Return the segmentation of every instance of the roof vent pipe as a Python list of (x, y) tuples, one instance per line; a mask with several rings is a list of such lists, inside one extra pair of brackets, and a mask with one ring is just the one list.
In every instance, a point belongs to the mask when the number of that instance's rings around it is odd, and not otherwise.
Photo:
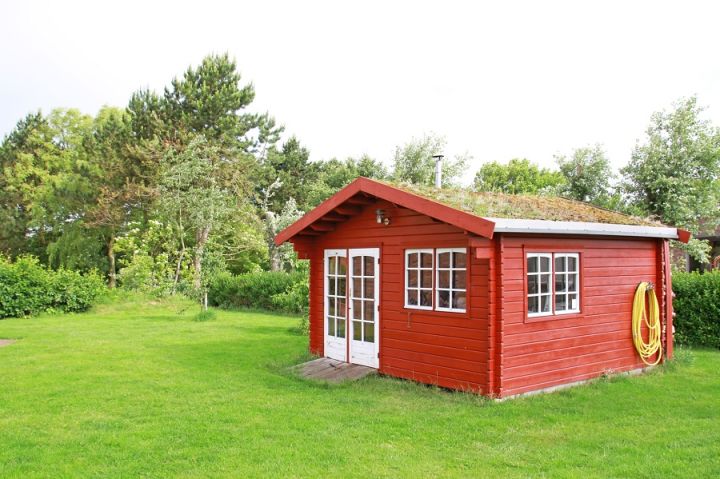
[(435, 187), (439, 189), (442, 183), (442, 160), (445, 156), (441, 154), (437, 154), (432, 156), (435, 160)]

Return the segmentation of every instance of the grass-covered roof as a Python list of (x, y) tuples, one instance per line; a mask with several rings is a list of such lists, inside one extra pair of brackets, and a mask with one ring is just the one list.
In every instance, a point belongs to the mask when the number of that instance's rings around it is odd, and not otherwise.
[(476, 192), (459, 188), (437, 188), (406, 183), (384, 182), (389, 185), (402, 190), (484, 218), (502, 218), (586, 222), (648, 226), (663, 226), (658, 222), (597, 207), (584, 202), (559, 197), (524, 194), (515, 195), (492, 192)]

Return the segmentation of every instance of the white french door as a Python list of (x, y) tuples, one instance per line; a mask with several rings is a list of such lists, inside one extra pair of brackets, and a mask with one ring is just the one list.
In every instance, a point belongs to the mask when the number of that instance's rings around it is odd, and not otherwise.
[(367, 248), (363, 249), (325, 249), (324, 260), (325, 279), (324, 286), (325, 306), (324, 310), (325, 356), (331, 358), (376, 368), (379, 366), (378, 356), (379, 332), (379, 293), (380, 289), (379, 248)]
[(324, 260), (325, 280), (325, 306), (324, 310), (325, 352), (325, 356), (331, 358), (346, 362), (347, 354), (347, 252), (344, 248), (336, 250), (325, 250)]
[(377, 368), (379, 363), (378, 358), (379, 306), (380, 275), (379, 266), (379, 248), (366, 248), (366, 249), (349, 249), (349, 266), (350, 286), (349, 290), (350, 344), (350, 362)]

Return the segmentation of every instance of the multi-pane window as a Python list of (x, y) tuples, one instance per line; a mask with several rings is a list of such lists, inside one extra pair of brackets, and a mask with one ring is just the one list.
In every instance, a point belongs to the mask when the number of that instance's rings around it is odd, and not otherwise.
[(465, 312), (467, 305), (467, 248), (442, 248), (430, 249), (409, 249), (405, 251), (405, 308), (443, 311)]
[(374, 332), (376, 307), (375, 300), (375, 281), (376, 277), (375, 268), (375, 258), (372, 256), (354, 256), (352, 266), (351, 276), (352, 282), (351, 298), (352, 304), (353, 336), (353, 340), (357, 341), (374, 342)]
[(526, 258), (527, 294), (528, 317), (543, 316), (579, 312), (580, 307), (579, 290), (579, 253), (528, 253)]
[(437, 310), (464, 312), (466, 308), (466, 302), (467, 256), (465, 248), (443, 248), (436, 250), (437, 264), (436, 272), (437, 282), (436, 290)]
[(527, 279), (528, 301), (528, 314), (531, 316), (536, 316), (552, 314), (551, 303), (552, 296), (551, 289), (552, 267), (551, 269), (552, 255), (544, 253), (532, 253), (527, 255)]
[(578, 287), (579, 267), (579, 255), (574, 253), (556, 253), (554, 257), (555, 271), (555, 313), (560, 314), (579, 311), (579, 292)]
[(406, 275), (406, 286), (405, 303), (406, 307), (422, 309), (432, 309), (433, 305), (433, 249), (412, 249), (405, 252)]
[(346, 304), (347, 270), (347, 258), (339, 256), (329, 256), (327, 259), (327, 266), (328, 270), (327, 275), (327, 329), (330, 336), (341, 338), (345, 338), (347, 302)]

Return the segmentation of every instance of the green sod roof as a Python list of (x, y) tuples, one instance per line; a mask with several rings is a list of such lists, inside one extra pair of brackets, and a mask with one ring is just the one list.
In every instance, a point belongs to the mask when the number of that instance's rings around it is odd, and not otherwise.
[(490, 192), (476, 192), (459, 188), (437, 188), (406, 183), (382, 182), (388, 185), (402, 190), (484, 218), (502, 218), (585, 222), (647, 226), (664, 226), (660, 223), (649, 219), (632, 216), (594, 206), (584, 202), (559, 197), (524, 194), (510, 194)]

